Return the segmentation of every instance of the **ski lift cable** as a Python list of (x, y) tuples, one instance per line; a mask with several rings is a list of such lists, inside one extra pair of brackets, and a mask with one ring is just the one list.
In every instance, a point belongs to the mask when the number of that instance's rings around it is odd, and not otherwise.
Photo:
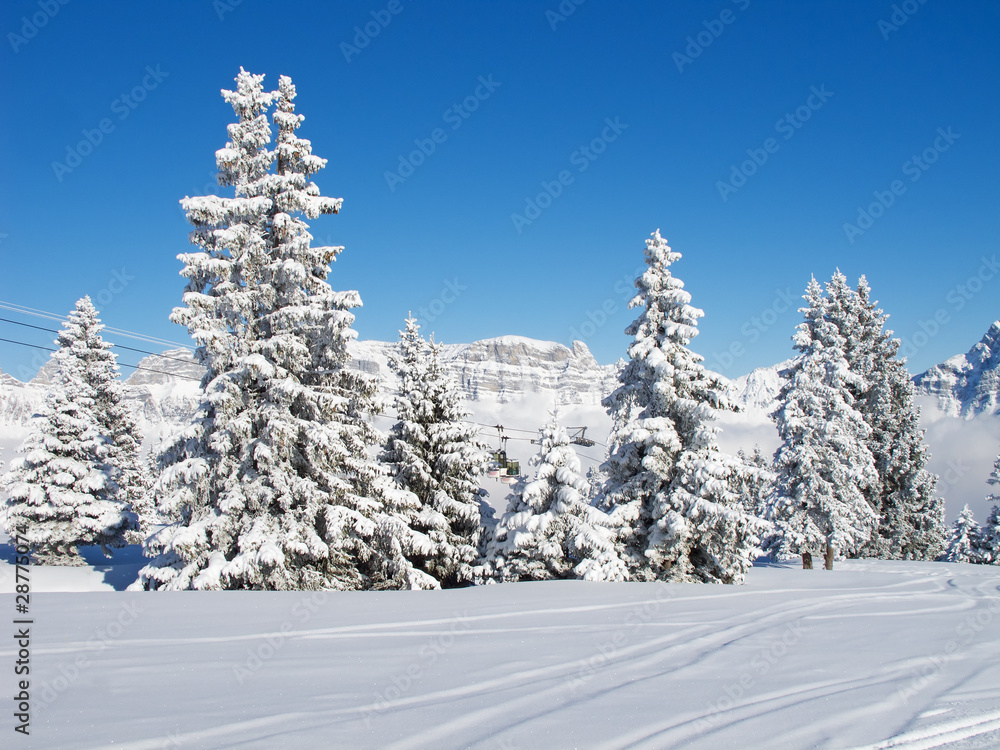
[(526, 430), (517, 428), (507, 427), (497, 424), (490, 424), (478, 422), (471, 422), (471, 423), (490, 428), (495, 429), (501, 427), (505, 430), (516, 432), (524, 432), (530, 434), (534, 434), (538, 432), (538, 430)]
[[(191, 360), (183, 359), (177, 357), (173, 357), (112, 342), (107, 342), (113, 346), (122, 349), (138, 353), (141, 353), (163, 359), (169, 359), (187, 364), (191, 364)], [(62, 331), (45, 327), (32, 325), (22, 322), (0, 317), (0, 321), (33, 329), (58, 334)]]

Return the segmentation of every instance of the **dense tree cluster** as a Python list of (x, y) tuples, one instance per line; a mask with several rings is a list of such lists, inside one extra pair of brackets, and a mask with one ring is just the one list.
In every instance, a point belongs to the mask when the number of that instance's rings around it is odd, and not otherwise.
[[(725, 384), (690, 347), (703, 314), (672, 270), (681, 257), (656, 230), (645, 243), (645, 268), (636, 281), (628, 357), (603, 404), (613, 422), (605, 461), (586, 473), (556, 412), (540, 433), (532, 476), (521, 478), (497, 520), (479, 483), (492, 464), (434, 337), (424, 340), (417, 319), (408, 316), (390, 364), (399, 386), (387, 435), (373, 421), (387, 402), (377, 380), (351, 366), (349, 350), (360, 294), (335, 290), (327, 279), (342, 247), (313, 247), (308, 221), (341, 211), (342, 199), (323, 196), (312, 178), (327, 165), (297, 133), (304, 119), (295, 109), (296, 87), (283, 75), (275, 91), (264, 90), (263, 77), (240, 70), (234, 90), (221, 93), (236, 115), (216, 156), (218, 179), (233, 195), (183, 198), (193, 250), (179, 256), (188, 285), (170, 320), (187, 327), (205, 371), (198, 414), (147, 463), (135, 417), (127, 407), (115, 357), (89, 297), (80, 300), (58, 336), (52, 387), (30, 435), (2, 481), (7, 493), (0, 520), (43, 564), (83, 564), (78, 547), (98, 544), (107, 551), (141, 539), (148, 561), (133, 587), (139, 589), (430, 589), (533, 580), (740, 582), (763, 547), (777, 555), (824, 556), (828, 568), (839, 555), (1000, 563), (1000, 496), (982, 528), (966, 507), (948, 536), (904, 360), (864, 277), (853, 290), (839, 271), (824, 287), (811, 280), (794, 342), (798, 354), (785, 369), (775, 419), (782, 443), (771, 461), (761, 453), (729, 455), (719, 448), (716, 416), (730, 409)], [(987, 482), (1000, 486), (1000, 456)]]

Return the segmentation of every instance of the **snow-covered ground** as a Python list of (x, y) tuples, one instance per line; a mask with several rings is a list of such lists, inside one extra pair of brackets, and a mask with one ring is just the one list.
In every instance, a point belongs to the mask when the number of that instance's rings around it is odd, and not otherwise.
[[(1000, 567), (942, 563), (842, 562), (831, 572), (777, 564), (755, 567), (743, 586), (659, 584), (598, 584), (578, 581), (510, 584), (440, 592), (274, 593), (238, 592), (121, 593), (140, 562), (127, 554), (113, 564), (62, 570), (32, 570), (32, 735), (13, 739), (11, 710), (3, 711), (3, 747), (44, 748), (485, 748), (489, 750), (543, 748), (1000, 748)], [(4, 699), (12, 697), (14, 641), (0, 643)], [(13, 570), (0, 562), (0, 591), (12, 592)], [(3, 592), (0, 609), (13, 614), (14, 596)], [(11, 560), (10, 546), (2, 546), (0, 558)]]

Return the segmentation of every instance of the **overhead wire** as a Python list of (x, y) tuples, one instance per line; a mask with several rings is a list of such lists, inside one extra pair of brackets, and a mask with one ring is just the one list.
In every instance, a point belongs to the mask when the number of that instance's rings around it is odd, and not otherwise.
[[(113, 342), (108, 342), (114, 347), (163, 359), (167, 359), (185, 363), (186, 364), (191, 364), (191, 360), (174, 357), (150, 351), (127, 346)], [(29, 324), (22, 322), (0, 317), (0, 321), (10, 323), (15, 325), (58, 334), (62, 332), (57, 329), (53, 329)]]
[[(107, 326), (104, 330), (110, 333), (150, 343), (192, 350), (195, 349), (191, 345), (123, 329)], [(0, 300), (0, 309), (4, 309), (22, 314), (29, 315), (58, 322), (67, 322), (67, 316)]]
[[(171, 372), (127, 363), (117, 362), (119, 366), (137, 370), (162, 374), (173, 377), (199, 382), (203, 379)], [(56, 352), (58, 349), (5, 338), (0, 338), (0, 342), (10, 343), (49, 352)]]

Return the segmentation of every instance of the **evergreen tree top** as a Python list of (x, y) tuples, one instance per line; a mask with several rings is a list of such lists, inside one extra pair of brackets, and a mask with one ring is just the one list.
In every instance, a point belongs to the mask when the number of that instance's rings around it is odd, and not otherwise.
[[(629, 303), (630, 308), (645, 306), (645, 311), (626, 330), (626, 334), (640, 338), (653, 337), (659, 342), (668, 341), (685, 346), (698, 335), (697, 320), (705, 315), (703, 311), (690, 305), (691, 296), (684, 288), (683, 282), (672, 275), (668, 268), (683, 256), (672, 250), (657, 228), (646, 241), (645, 258), (648, 268), (634, 283), (639, 292)], [(630, 349), (630, 356), (635, 356)]]

